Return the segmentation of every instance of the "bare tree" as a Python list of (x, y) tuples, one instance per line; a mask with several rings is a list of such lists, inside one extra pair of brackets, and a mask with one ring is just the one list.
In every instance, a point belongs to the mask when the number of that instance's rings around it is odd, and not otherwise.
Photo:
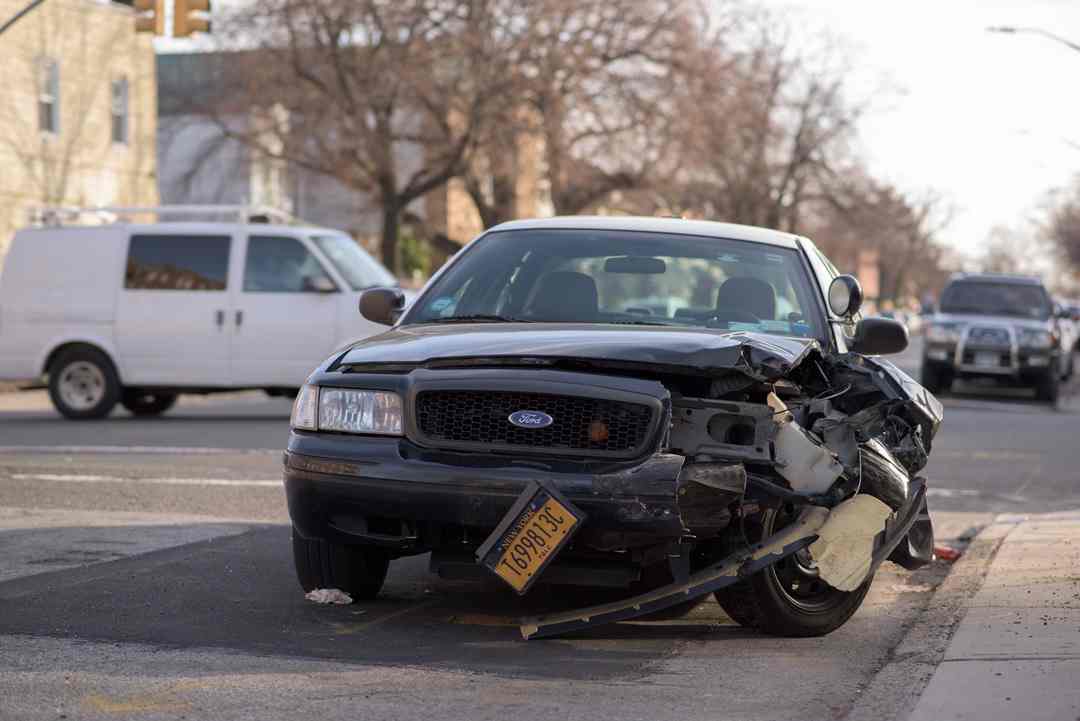
[(1045, 235), (1053, 245), (1064, 262), (1070, 267), (1074, 278), (1080, 278), (1080, 179), (1067, 192), (1050, 207), (1044, 231)]
[[(258, 48), (235, 54), (223, 70), (229, 92), (201, 112), (218, 119), (224, 134), (240, 139), (258, 152), (335, 178), (348, 187), (375, 198), (382, 212), (382, 256), (390, 267), (396, 266), (398, 234), (402, 215), (408, 205), (460, 173), (485, 124), (496, 114), (490, 110), (512, 94), (517, 77), (515, 66), (524, 38), (521, 29), (510, 24), (512, 0), (272, 0), (249, 5), (229, 21), (240, 37)], [(241, 130), (225, 121), (227, 115), (257, 109), (256, 119)]]

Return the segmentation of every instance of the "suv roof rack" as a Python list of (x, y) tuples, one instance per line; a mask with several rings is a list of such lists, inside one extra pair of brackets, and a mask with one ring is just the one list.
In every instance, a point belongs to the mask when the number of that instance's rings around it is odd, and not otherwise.
[(245, 224), (254, 223), (302, 224), (301, 220), (287, 212), (269, 206), (253, 205), (164, 205), (121, 207), (106, 206), (90, 207), (66, 206), (43, 206), (31, 208), (29, 212), (30, 225), (42, 226), (124, 224), (137, 222), (134, 218), (141, 216), (152, 216), (151, 222), (228, 222)]

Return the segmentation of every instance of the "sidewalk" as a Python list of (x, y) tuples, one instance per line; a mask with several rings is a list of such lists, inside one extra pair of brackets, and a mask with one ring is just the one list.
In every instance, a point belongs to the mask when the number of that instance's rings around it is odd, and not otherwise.
[(908, 721), (977, 720), (1080, 721), (1080, 512), (1030, 516), (1000, 516), (980, 536), (1004, 536), (979, 592), (965, 602), (965, 613), (940, 663)]

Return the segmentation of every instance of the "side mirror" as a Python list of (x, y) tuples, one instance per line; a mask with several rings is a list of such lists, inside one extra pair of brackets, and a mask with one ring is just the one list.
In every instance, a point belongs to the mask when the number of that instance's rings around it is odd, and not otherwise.
[(323, 293), (323, 294), (336, 292), (337, 288), (334, 282), (328, 277), (324, 275), (318, 275), (314, 276), (305, 276), (303, 279), (303, 289), (307, 292)]
[(399, 288), (374, 288), (362, 292), (359, 299), (359, 311), (364, 318), (372, 322), (384, 325), (394, 325), (405, 305), (405, 295)]
[(909, 334), (906, 326), (897, 321), (888, 318), (873, 317), (863, 319), (857, 324), (854, 337), (848, 344), (850, 351), (865, 355), (884, 355), (898, 353), (903, 351), (909, 346)]
[(850, 275), (840, 275), (831, 282), (828, 291), (828, 301), (829, 309), (836, 315), (843, 318), (850, 318), (858, 312), (863, 300), (863, 295), (861, 287), (857, 279)]

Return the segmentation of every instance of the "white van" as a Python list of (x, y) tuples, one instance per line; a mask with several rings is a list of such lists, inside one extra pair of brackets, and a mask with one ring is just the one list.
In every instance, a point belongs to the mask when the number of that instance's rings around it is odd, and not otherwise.
[(53, 405), (67, 418), (101, 418), (118, 403), (137, 415), (156, 415), (170, 408), (180, 392), (210, 392), (229, 389), (261, 388), (272, 394), (292, 393), (336, 347), (385, 329), (362, 318), (357, 309), (360, 292), (367, 287), (398, 285), (394, 276), (341, 231), (313, 227), (241, 222), (172, 222), (162, 223), (30, 228), (16, 232), (0, 273), (0, 380), (26, 381), (47, 378)]

